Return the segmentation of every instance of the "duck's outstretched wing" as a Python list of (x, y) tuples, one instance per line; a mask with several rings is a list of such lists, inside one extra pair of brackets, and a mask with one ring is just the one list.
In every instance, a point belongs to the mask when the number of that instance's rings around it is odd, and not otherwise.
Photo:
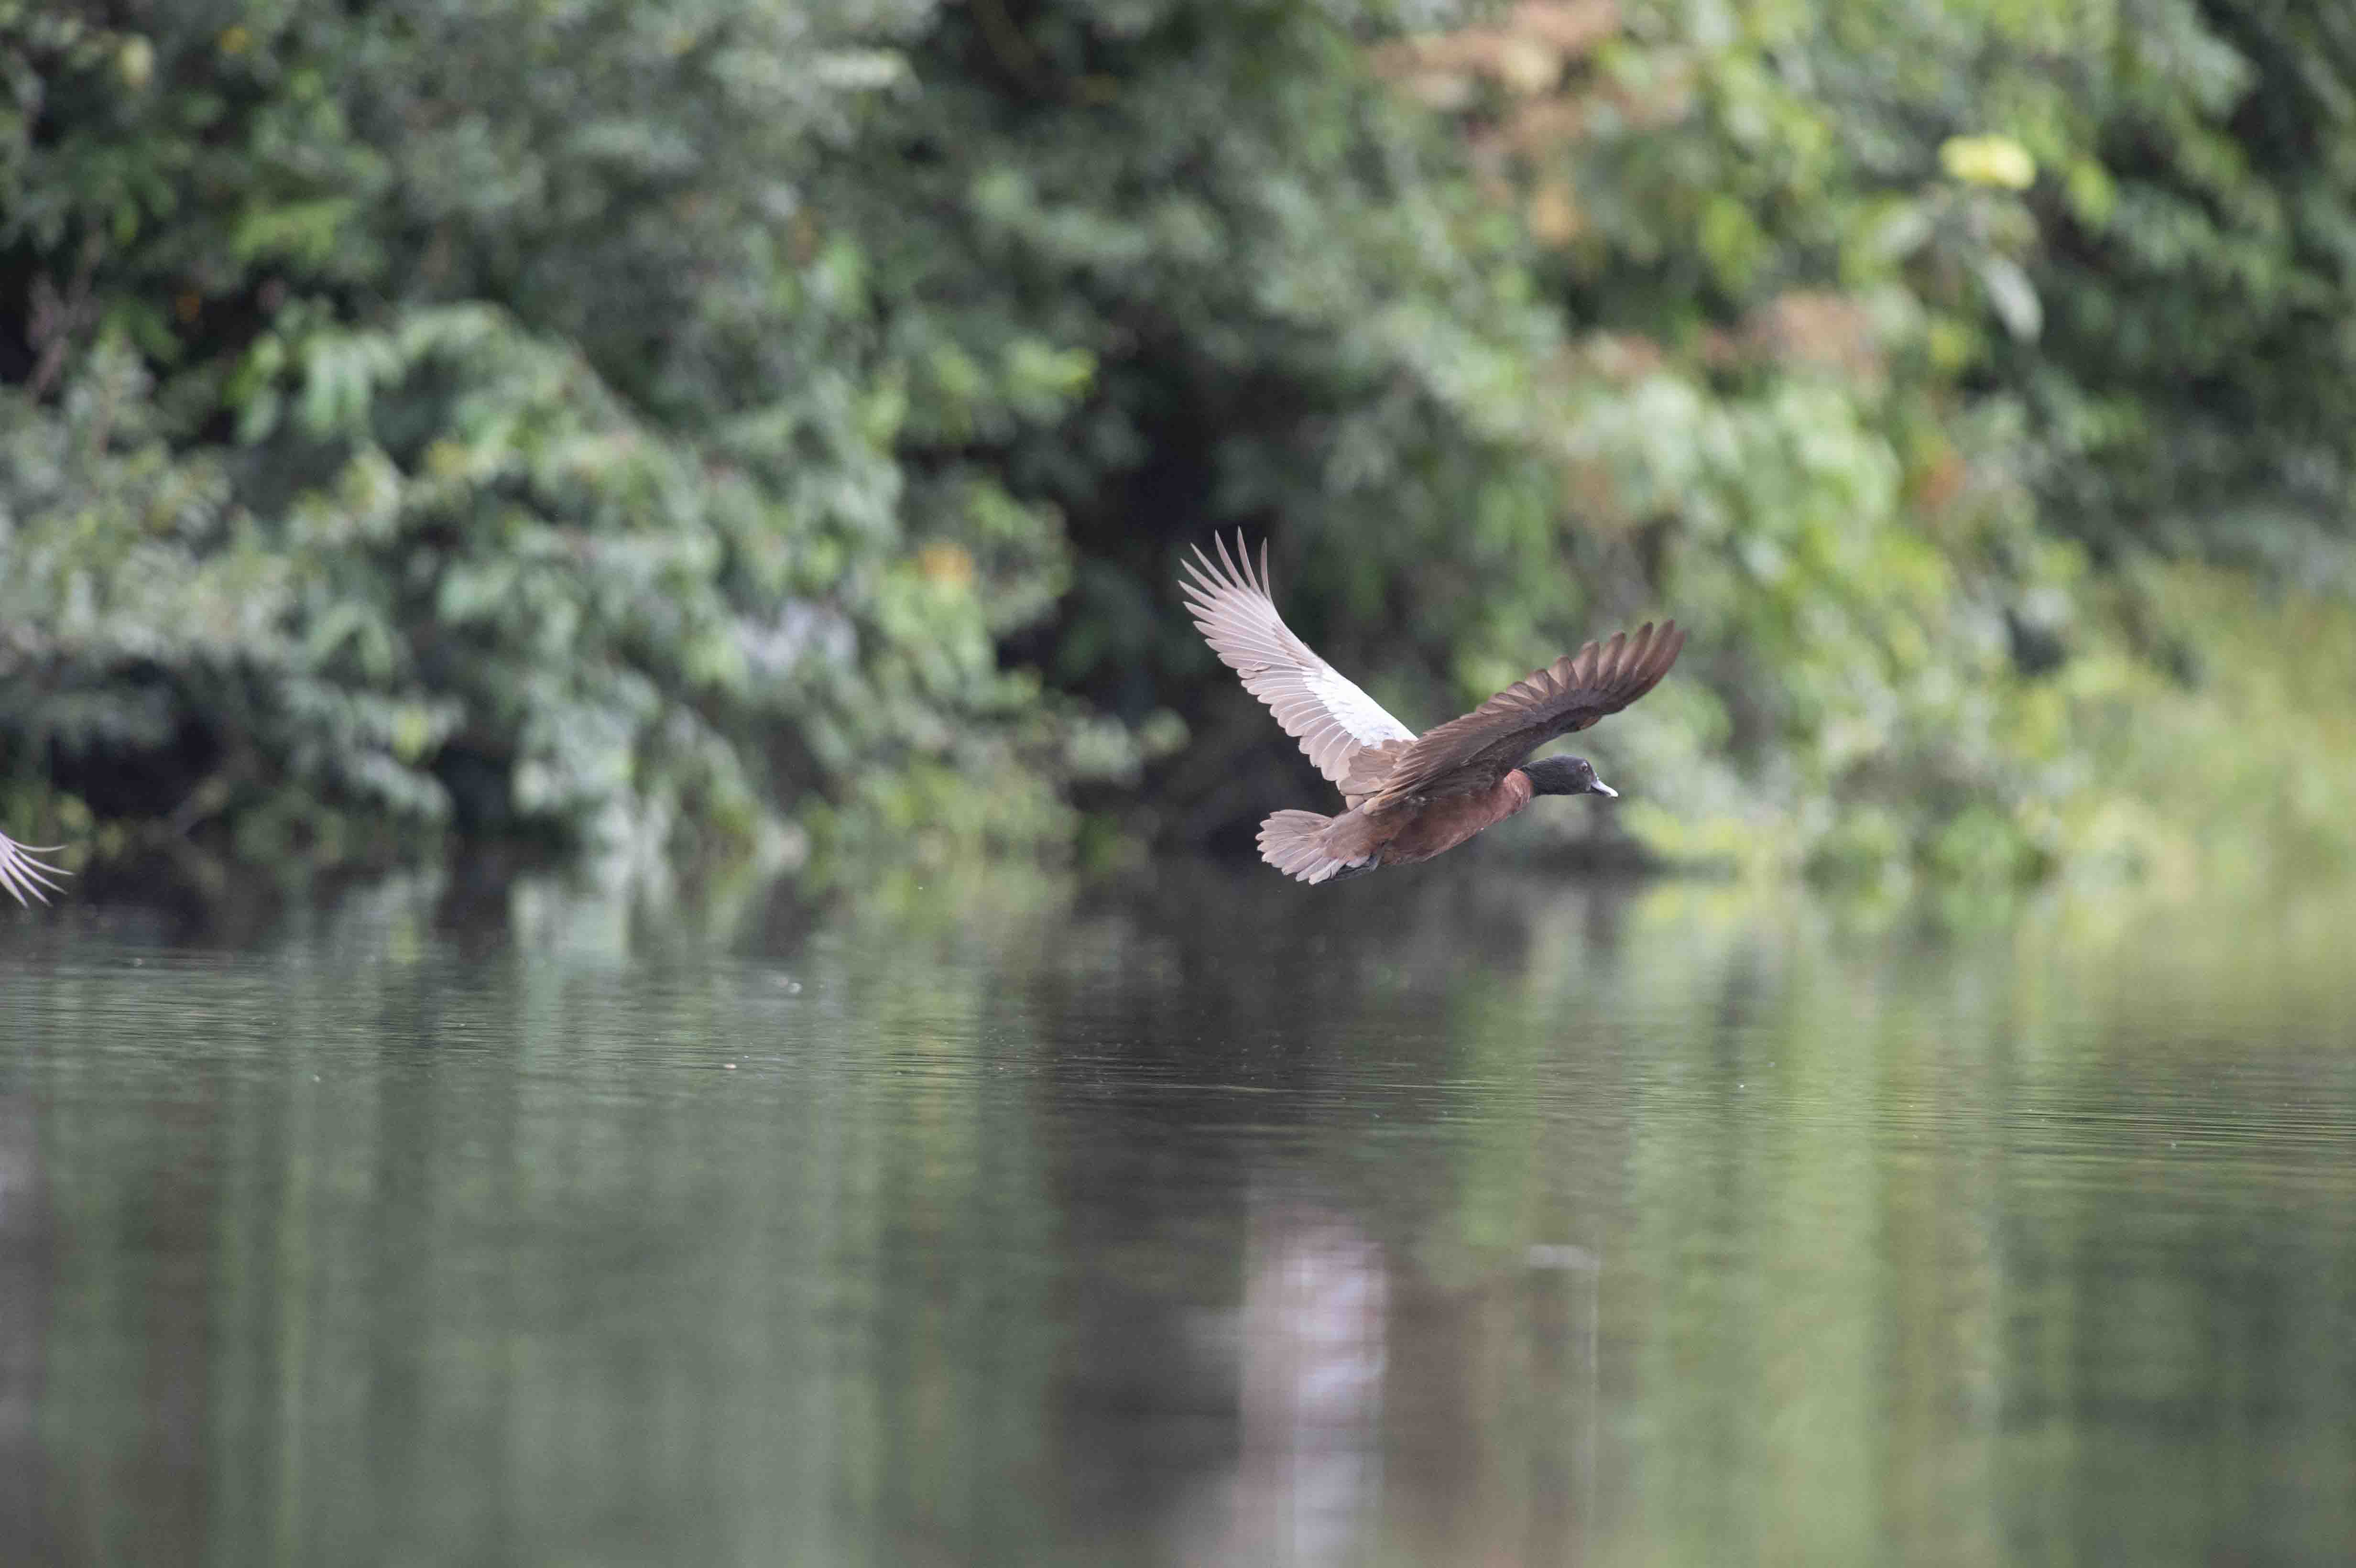
[(1232, 558), (1224, 540), (1216, 539), (1217, 561), (1194, 548), (1194, 560), (1182, 563), (1189, 577), (1181, 584), (1195, 624), (1217, 656), (1238, 675), (1247, 689), (1266, 705), (1324, 777), (1354, 795), (1369, 791), (1389, 766), (1390, 757), (1406, 752), (1416, 734), (1308, 647), (1284, 624), (1269, 595), (1265, 540), (1256, 575), (1239, 534)]
[(1475, 709), (1421, 736), (1396, 762), (1365, 808), (1370, 814), (1390, 810), (1415, 799), (1490, 790), (1541, 744), (1591, 724), (1637, 700), (1665, 676), (1684, 646), (1685, 634), (1670, 620), (1656, 630), (1649, 622), (1632, 635), (1623, 632), (1601, 645), (1593, 641), (1491, 698)]
[(48, 902), (47, 890), (63, 891), (62, 884), (51, 879), (72, 874), (36, 858), (52, 852), (59, 847), (27, 847), (17, 844), (5, 835), (0, 835), (0, 886), (24, 905), (35, 901)]

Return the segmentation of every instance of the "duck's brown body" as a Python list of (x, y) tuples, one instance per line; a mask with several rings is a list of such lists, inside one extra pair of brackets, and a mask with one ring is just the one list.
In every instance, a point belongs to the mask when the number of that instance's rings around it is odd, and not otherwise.
[(1333, 820), (1326, 840), (1341, 859), (1355, 861), (1370, 858), (1374, 866), (1405, 865), (1429, 860), (1521, 812), (1535, 795), (1529, 775), (1515, 768), (1493, 789), (1429, 801), (1420, 807), (1376, 815), (1360, 806)]

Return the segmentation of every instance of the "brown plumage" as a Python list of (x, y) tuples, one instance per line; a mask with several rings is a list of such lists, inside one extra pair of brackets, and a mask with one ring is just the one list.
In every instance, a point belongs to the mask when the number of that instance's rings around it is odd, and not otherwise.
[(1583, 758), (1558, 756), (1523, 765), (1536, 748), (1623, 709), (1655, 686), (1675, 662), (1686, 638), (1672, 620), (1581, 646), (1464, 714), (1418, 737), (1289, 631), (1272, 604), (1264, 542), (1257, 571), (1239, 538), (1234, 556), (1216, 539), (1217, 560), (1196, 549), (1181, 584), (1199, 631), (1342, 794), (1347, 809), (1337, 817), (1300, 810), (1277, 811), (1263, 823), (1258, 840), (1264, 860), (1290, 876), (1313, 883), (1430, 859), (1522, 810), (1537, 794), (1612, 794)]
[(46, 889), (62, 891), (62, 886), (52, 878), (70, 874), (35, 857), (53, 852), (57, 847), (26, 847), (0, 833), (0, 886), (23, 904), (35, 901), (48, 902)]

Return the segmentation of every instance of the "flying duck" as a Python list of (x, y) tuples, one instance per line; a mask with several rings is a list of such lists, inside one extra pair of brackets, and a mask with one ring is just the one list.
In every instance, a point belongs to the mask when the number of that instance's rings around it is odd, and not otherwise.
[(28, 906), (31, 901), (48, 901), (46, 889), (62, 891), (62, 885), (51, 878), (71, 874), (35, 858), (54, 851), (57, 847), (25, 847), (0, 833), (0, 887), (16, 898), (18, 903)]
[(1319, 656), (1286, 627), (1270, 598), (1265, 539), (1256, 572), (1239, 533), (1234, 557), (1219, 539), (1215, 563), (1196, 546), (1181, 585), (1198, 630), (1344, 798), (1346, 811), (1333, 817), (1301, 810), (1279, 810), (1262, 823), (1258, 840), (1263, 860), (1290, 876), (1314, 884), (1432, 859), (1524, 809), (1537, 795), (1615, 795), (1585, 759), (1563, 754), (1524, 764), (1536, 748), (1627, 707), (1652, 688), (1675, 663), (1686, 638), (1672, 620), (1586, 645), (1493, 697), (1471, 712), (1418, 736)]

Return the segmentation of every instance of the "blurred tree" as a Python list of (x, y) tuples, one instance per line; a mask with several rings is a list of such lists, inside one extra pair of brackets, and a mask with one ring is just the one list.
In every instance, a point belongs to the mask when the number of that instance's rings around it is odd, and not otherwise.
[[(1908, 859), (1946, 874), (2011, 875), (2072, 851), (2110, 797), (2085, 720), (2102, 705), (2180, 707), (2119, 660), (2135, 653), (2183, 678), (2198, 667), (2156, 598), (2119, 614), (2122, 553), (2154, 546), (2276, 563), (2277, 581), (2346, 583), (2348, 557), (2349, 316), (2346, 30), (2300, 6), (2157, 0), (2124, 6), (1881, 0), (1724, 7), (1670, 0), (1527, 0), (1386, 49), (1387, 72), (1455, 121), (1493, 197), (1521, 210), (1543, 285), (1622, 393), (1592, 385), (1573, 440), (1597, 470), (1584, 496), (1591, 532), (1655, 518), (1680, 607), (1717, 610), (1747, 669), (1717, 674), (1748, 785), (1778, 793), (1817, 865), (1869, 872)], [(2075, 541), (2115, 570), (2094, 600)], [(1702, 803), (1684, 801), (1671, 842), (1688, 839)]]
[[(976, 780), (992, 826), (1024, 842), (1066, 832), (1035, 683), (999, 670), (993, 635), (1038, 613), (1068, 571), (1051, 513), (1018, 505), (980, 473), (915, 486), (894, 453), (927, 347), (872, 288), (870, 247), (843, 217), (865, 198), (848, 150), (907, 75), (889, 41), (923, 20), (925, 7), (461, 4), (364, 9), (223, 0), (143, 16), (141, 34), (12, 6), (5, 24), (11, 133), (0, 149), (0, 277), (28, 307), (8, 346), (0, 616), (10, 627), (5, 728), (18, 779), (52, 778), (76, 811), (180, 831), (220, 814), (259, 852), (353, 853), (371, 830), (451, 820), (477, 829), (742, 842), (776, 802), (860, 801), (914, 816), (905, 795), (952, 770)], [(1006, 422), (1051, 418), (1087, 378), (1087, 361), (1020, 334), (969, 368), (968, 394)]]
[(251, 853), (333, 859), (426, 826), (724, 850), (790, 819), (830, 843), (1067, 845), (1084, 807), (1180, 842), (1239, 835), (1306, 771), (1186, 628), (1170, 586), (1178, 547), (1216, 526), (1273, 535), (1287, 615), (1406, 718), (1436, 721), (1582, 637), (1665, 609), (1697, 627), (1681, 678), (1595, 740), (1647, 783), (1622, 823), (1655, 853), (2010, 880), (2056, 862), (2104, 800), (2078, 706), (2130, 688), (2088, 595), (2084, 552), (2147, 538), (2306, 559), (2281, 540), (2342, 539), (2340, 465), (2336, 33), (2289, 7), (1855, 0), (1729, 7), (1672, 0), (1524, 0), (1515, 5), (934, 0), (431, 0), (392, 8), (245, 0), (78, 13), (0, 2), (0, 781), (15, 821), (129, 838), (227, 831)]
[(2340, 8), (2265, 0), (2142, 5), (2123, 11), (2072, 105), (2091, 124), (2076, 176), (2040, 187), (2035, 205), (2045, 233), (2033, 278), (2051, 303), (2045, 336), (2035, 347), (2007, 345), (1997, 369), (2031, 409), (2047, 517), (2110, 552), (2135, 545), (2232, 560), (2285, 581), (2356, 590), (2356, 29)]

